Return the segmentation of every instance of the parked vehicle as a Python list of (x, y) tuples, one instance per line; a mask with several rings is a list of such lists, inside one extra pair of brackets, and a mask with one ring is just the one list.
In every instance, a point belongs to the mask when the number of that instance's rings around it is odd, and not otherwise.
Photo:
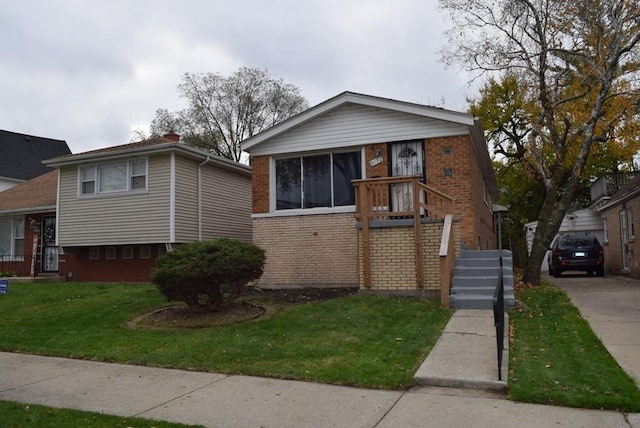
[(559, 277), (564, 271), (584, 271), (589, 275), (604, 276), (604, 250), (602, 246), (594, 235), (586, 234), (576, 234), (566, 234), (560, 235), (550, 249), (551, 253), (549, 264), (549, 273), (555, 277)]

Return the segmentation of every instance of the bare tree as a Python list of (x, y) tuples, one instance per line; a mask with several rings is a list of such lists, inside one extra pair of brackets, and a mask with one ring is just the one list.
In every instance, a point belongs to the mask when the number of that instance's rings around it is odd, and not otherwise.
[(253, 68), (242, 67), (227, 78), (216, 73), (195, 74), (186, 73), (178, 87), (179, 94), (187, 101), (188, 108), (172, 113), (165, 109), (158, 109), (151, 125), (151, 134), (156, 136), (171, 131), (178, 132), (186, 143), (236, 161), (240, 161), (241, 155), (240, 142), (279, 122), (284, 120), (308, 108), (307, 101), (301, 96), (299, 88), (272, 77), (267, 71)]
[(526, 88), (526, 114), (529, 131), (514, 152), (519, 154), (533, 175), (542, 185), (544, 197), (538, 220), (538, 225), (523, 280), (537, 285), (540, 280), (540, 270), (545, 253), (557, 231), (578, 188), (586, 163), (594, 145), (607, 144), (614, 139), (619, 128), (637, 120), (639, 98), (638, 85), (640, 26), (640, 4), (634, 0), (441, 0), (439, 6), (450, 13), (453, 25), (448, 32), (450, 44), (443, 54), (445, 62), (462, 64), (469, 70), (495, 76), (509, 75), (517, 77), (522, 87)]

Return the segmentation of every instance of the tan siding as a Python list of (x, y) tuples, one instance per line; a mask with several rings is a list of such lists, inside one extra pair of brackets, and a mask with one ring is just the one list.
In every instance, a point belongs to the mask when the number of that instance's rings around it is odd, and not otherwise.
[(166, 155), (149, 157), (148, 174), (148, 193), (126, 193), (115, 195), (78, 198), (77, 166), (61, 168), (59, 211), (59, 245), (64, 246), (143, 244), (141, 243), (169, 242), (169, 209), (170, 157)]
[(209, 239), (221, 237), (227, 237), (251, 242), (252, 238), (251, 207), (251, 177), (247, 175), (234, 173), (210, 166), (206, 164), (202, 171), (203, 192), (202, 197), (202, 227), (203, 239)]
[(271, 140), (266, 147), (257, 147), (250, 152), (254, 156), (258, 155), (326, 150), (334, 148), (404, 140), (429, 138), (450, 135), (457, 135), (468, 134), (468, 128), (463, 125), (458, 125), (443, 121), (405, 113), (364, 106), (346, 105), (322, 116)]
[(176, 169), (175, 220), (175, 232), (176, 242), (190, 242), (198, 239), (197, 195), (197, 173), (199, 162), (177, 156), (175, 161)]

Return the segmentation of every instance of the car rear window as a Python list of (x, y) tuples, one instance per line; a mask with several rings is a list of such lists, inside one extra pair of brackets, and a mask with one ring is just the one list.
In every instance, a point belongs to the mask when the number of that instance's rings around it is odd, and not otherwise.
[(572, 237), (566, 236), (568, 237), (563, 237), (560, 241), (559, 246), (562, 248), (573, 247), (580, 246), (581, 247), (594, 245), (594, 237), (582, 237), (570, 236)]

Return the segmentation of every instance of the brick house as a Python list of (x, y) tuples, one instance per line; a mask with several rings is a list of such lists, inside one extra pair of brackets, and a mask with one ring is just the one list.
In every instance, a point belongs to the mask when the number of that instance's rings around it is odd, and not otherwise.
[(0, 192), (0, 276), (55, 276), (64, 271), (64, 263), (61, 269), (61, 261), (55, 241), (57, 180), (58, 172), (54, 170)]
[(628, 275), (635, 278), (640, 278), (640, 240), (636, 240), (635, 233), (635, 221), (640, 211), (640, 174), (636, 176), (623, 186), (609, 199), (596, 210), (601, 214), (604, 230), (604, 236), (602, 243), (605, 249), (604, 253), (605, 259), (605, 268), (607, 272), (618, 275)]
[(67, 262), (66, 273), (69, 280), (86, 281), (131, 282), (149, 282), (151, 270), (158, 256), (177, 245), (194, 241), (222, 237), (251, 241), (250, 197), (251, 191), (251, 171), (248, 167), (191, 147), (179, 141), (179, 135), (169, 134), (164, 137), (49, 159), (44, 163), (59, 170), (57, 208), (57, 244), (63, 254), (73, 256), (73, 263)]
[(492, 205), (497, 195), (495, 179), (481, 128), (473, 116), (459, 112), (349, 92), (344, 92), (244, 141), (241, 147), (250, 154), (253, 171), (252, 210), (254, 244), (266, 249), (267, 259), (264, 274), (257, 284), (264, 287), (328, 287), (355, 286), (392, 291), (405, 291), (420, 288), (435, 290), (439, 287), (439, 277), (433, 271), (437, 265), (445, 214), (453, 214), (453, 233), (456, 249), (494, 249), (495, 245)]

